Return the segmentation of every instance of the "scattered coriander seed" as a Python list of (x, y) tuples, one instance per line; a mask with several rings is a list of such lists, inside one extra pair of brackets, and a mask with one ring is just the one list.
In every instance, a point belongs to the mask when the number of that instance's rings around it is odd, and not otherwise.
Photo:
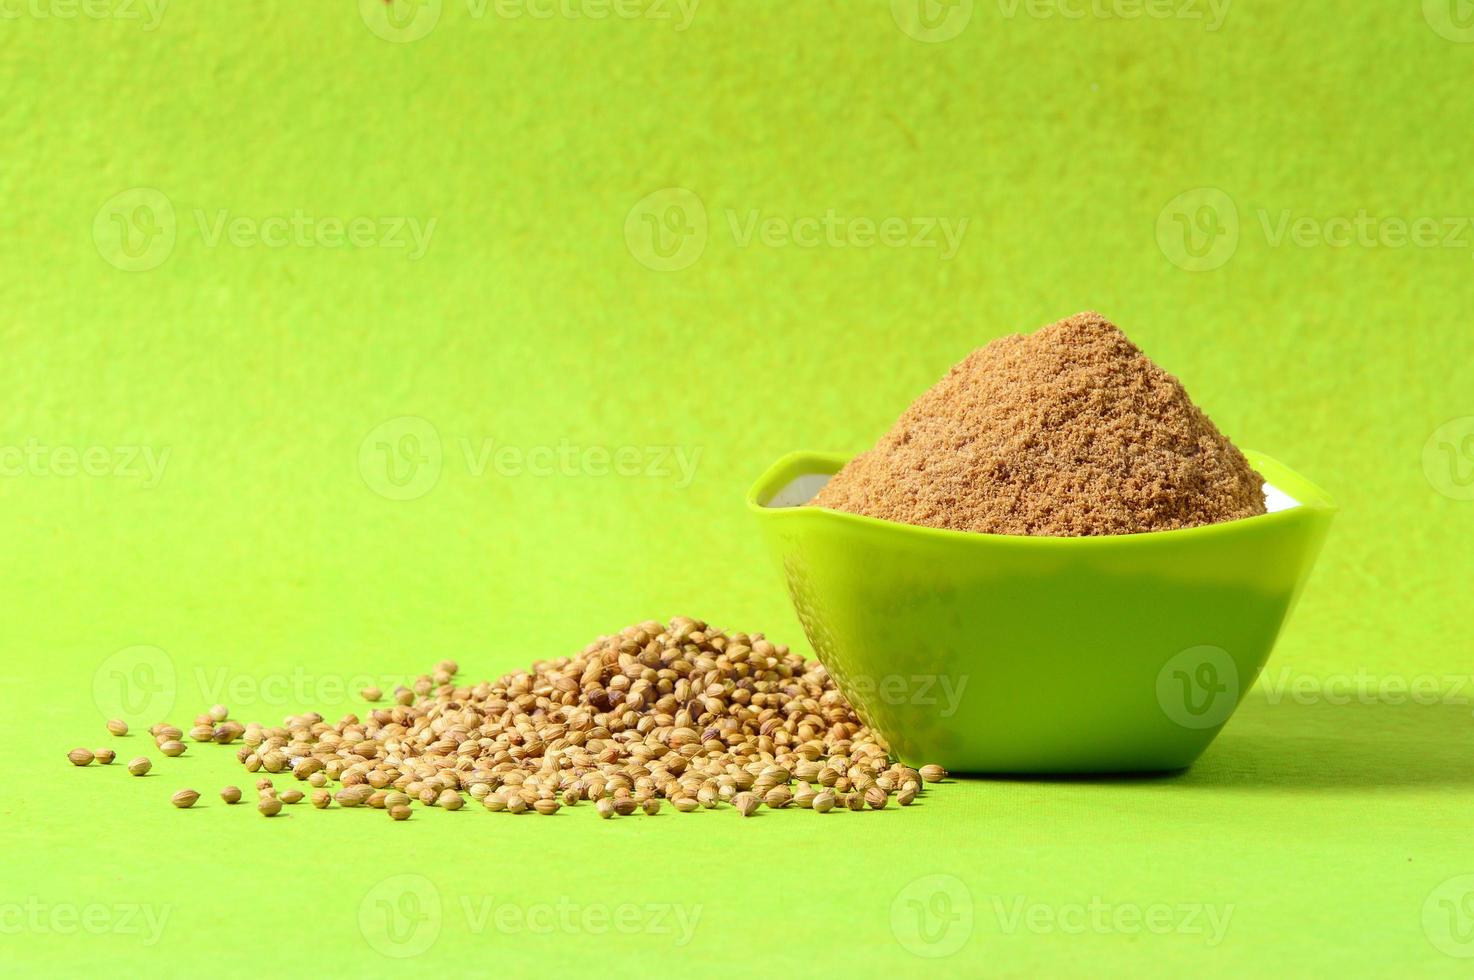
[(459, 668), (457, 662), (453, 660), (447, 659), (437, 664), (437, 671), (453, 676), (459, 672)]
[(692, 812), (700, 807), (699, 801), (687, 796), (679, 796), (672, 800), (672, 805), (678, 812), (687, 813)]
[(120, 719), (112, 719), (107, 721), (106, 726), (110, 734), (120, 737), (128, 735), (128, 726), (126, 722)]
[(147, 774), (151, 768), (152, 764), (148, 758), (140, 756), (135, 758), (128, 763), (127, 768), (130, 773), (135, 776), (141, 776)]
[(324, 772), (318, 771), (308, 776), (307, 781), (309, 785), (315, 788), (320, 788), (325, 786), (329, 780)]
[(233, 805), (239, 802), (242, 797), (242, 792), (237, 786), (225, 786), (220, 792), (220, 796), (225, 803)]
[(462, 808), (464, 804), (464, 799), (458, 792), (452, 789), (446, 789), (441, 792), (436, 801), (439, 806), (446, 810), (454, 811)]
[(325, 809), (329, 807), (332, 801), (332, 796), (326, 789), (315, 789), (311, 795), (311, 802), (314, 807), (320, 809)]
[(189, 734), (192, 739), (199, 742), (203, 742), (212, 741), (214, 737), (214, 727), (208, 723), (191, 727)]
[(394, 821), (403, 821), (408, 819), (411, 815), (411, 809), (409, 805), (405, 804), (391, 806), (386, 808), (389, 815)]
[(910, 805), (915, 800), (916, 792), (909, 787), (901, 790), (897, 795), (896, 801), (899, 806), (905, 807)]
[(397, 806), (409, 806), (411, 802), (411, 798), (404, 792), (388, 792), (383, 798), (382, 804), (385, 808)]
[(183, 742), (176, 739), (163, 741), (158, 747), (165, 756), (172, 757), (177, 757), (183, 754), (186, 750), (186, 746)]
[(822, 813), (826, 813), (832, 810), (835, 805), (835, 794), (831, 791), (826, 789), (819, 792), (813, 799), (811, 807), (815, 812)]
[(933, 764), (921, 766), (919, 773), (924, 782), (935, 783), (942, 781), (948, 775), (946, 770), (941, 766)]
[(102, 765), (110, 765), (114, 761), (116, 756), (114, 751), (110, 748), (98, 748), (94, 752), (95, 761)]
[(744, 792), (736, 795), (732, 801), (734, 806), (743, 817), (749, 817), (757, 810), (759, 805), (757, 797), (753, 794), (749, 792)]
[(609, 798), (601, 798), (596, 801), (595, 806), (596, 811), (601, 819), (610, 819), (615, 813), (614, 801)]
[(888, 794), (880, 787), (877, 785), (869, 788), (864, 794), (864, 798), (865, 802), (870, 808), (875, 810), (884, 809), (888, 801)]
[(153, 733), (157, 742), (182, 739), (184, 732), (176, 726), (161, 723)]
[(264, 777), (257, 779), (255, 786), (258, 791), (268, 790), (272, 790), (274, 787), (273, 781), (269, 778)]
[(68, 752), (68, 759), (73, 765), (81, 767), (91, 764), (94, 760), (94, 753), (90, 750), (83, 748), (76, 748)]
[(620, 816), (632, 816), (640, 806), (634, 799), (627, 797), (615, 798), (613, 802), (615, 813)]
[(174, 793), (171, 799), (171, 803), (178, 808), (190, 808), (199, 798), (200, 794), (196, 791), (192, 789), (182, 789)]
[(849, 810), (857, 812), (862, 811), (865, 807), (865, 799), (863, 794), (859, 792), (852, 792), (847, 795), (846, 804)]
[(493, 792), (485, 796), (482, 801), (484, 807), (491, 812), (502, 812), (506, 810), (507, 806), (507, 799), (499, 793)]
[(211, 721), (216, 724), (223, 722), (228, 718), (229, 714), (227, 707), (221, 704), (215, 704), (208, 710), (208, 716)]
[(304, 798), (303, 791), (293, 788), (281, 792), (280, 798), (283, 803), (290, 805), (298, 803)]
[(778, 786), (768, 791), (763, 797), (763, 802), (771, 809), (780, 809), (786, 807), (792, 801), (793, 795), (785, 786)]
[(652, 796), (641, 803), (641, 808), (646, 815), (653, 816), (657, 815), (661, 808), (660, 799)]
[(552, 815), (558, 812), (560, 805), (556, 799), (539, 799), (533, 804), (533, 808), (541, 815)]
[(528, 808), (527, 802), (519, 795), (514, 795), (506, 802), (505, 811), (514, 814), (521, 814), (526, 812)]
[(376, 686), (367, 686), (360, 692), (363, 699), (368, 702), (377, 702), (382, 700), (383, 694), (382, 690)]
[(817, 796), (817, 792), (806, 782), (800, 782), (797, 789), (793, 792), (792, 801), (797, 807), (807, 809), (811, 808), (813, 801)]
[(281, 800), (274, 796), (266, 796), (259, 800), (257, 806), (258, 811), (265, 817), (273, 817), (280, 813), (282, 806)]
[(387, 807), (388, 792), (383, 790), (378, 790), (372, 792), (366, 799), (367, 804), (372, 808), (383, 809)]

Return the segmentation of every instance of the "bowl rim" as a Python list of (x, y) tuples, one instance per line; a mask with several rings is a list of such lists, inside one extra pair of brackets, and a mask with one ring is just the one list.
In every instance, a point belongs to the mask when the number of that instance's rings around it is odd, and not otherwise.
[(1297, 523), (1308, 518), (1327, 520), (1340, 508), (1325, 490), (1277, 460), (1261, 452), (1243, 448), (1242, 453), (1266, 482), (1295, 499), (1296, 506), (1275, 512), (1189, 528), (1128, 534), (1067, 537), (1063, 536), (1010, 535), (964, 531), (907, 524), (820, 507), (801, 506), (769, 507), (766, 502), (798, 476), (834, 474), (853, 457), (846, 454), (799, 450), (785, 454), (768, 467), (751, 486), (746, 495), (747, 508), (765, 520), (822, 519), (888, 533), (934, 540), (1028, 548), (1093, 547), (1117, 546), (1140, 547), (1167, 540), (1176, 542), (1235, 534), (1252, 527), (1267, 527)]

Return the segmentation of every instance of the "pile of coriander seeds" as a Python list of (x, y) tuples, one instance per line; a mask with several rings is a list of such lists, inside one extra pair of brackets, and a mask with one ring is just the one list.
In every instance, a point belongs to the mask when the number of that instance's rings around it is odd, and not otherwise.
[[(290, 717), (279, 727), (235, 723), (221, 705), (198, 717), (189, 737), (221, 744), (242, 742), (236, 757), (250, 773), (257, 773), (258, 809), (268, 817), (305, 798), (301, 789), (276, 790), (272, 776), (293, 777), (311, 787), (313, 806), (378, 807), (398, 821), (411, 817), (415, 806), (460, 809), (468, 795), (491, 812), (552, 814), (587, 801), (601, 818), (660, 813), (665, 802), (678, 812), (729, 807), (748, 817), (763, 807), (856, 811), (910, 805), (923, 788), (947, 775), (938, 765), (913, 769), (890, 761), (884, 744), (860, 720), (822, 667), (757, 634), (726, 633), (697, 620), (677, 617), (667, 625), (649, 621), (597, 640), (575, 657), (546, 660), (492, 682), (457, 684), (458, 666), (450, 660), (393, 693), (393, 704), (329, 723), (317, 712)], [(152, 732), (165, 754), (182, 745), (180, 730), (160, 723)], [(190, 806), (192, 789), (175, 795), (175, 805)], [(236, 803), (241, 791), (226, 786), (221, 798)], [(364, 698), (377, 701), (383, 692), (368, 688)]]

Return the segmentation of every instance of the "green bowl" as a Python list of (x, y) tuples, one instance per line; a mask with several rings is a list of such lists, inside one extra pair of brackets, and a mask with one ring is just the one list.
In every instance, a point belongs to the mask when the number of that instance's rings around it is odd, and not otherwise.
[(1165, 771), (1186, 768), (1206, 749), (1257, 677), (1308, 576), (1337, 508), (1325, 492), (1270, 457), (1245, 453), (1265, 479), (1270, 513), (1232, 522), (1161, 533), (1071, 538), (975, 534), (901, 524), (804, 505), (846, 461), (845, 456), (800, 452), (780, 458), (749, 490), (748, 501), (782, 567), (800, 622), (820, 659), (863, 718), (906, 764), (938, 763), (953, 771), (981, 773), (1087, 773)]

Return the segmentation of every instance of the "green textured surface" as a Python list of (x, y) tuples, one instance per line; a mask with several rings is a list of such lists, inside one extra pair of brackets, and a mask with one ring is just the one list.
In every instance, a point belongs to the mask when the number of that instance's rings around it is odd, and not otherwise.
[[(1474, 952), (1473, 873), (1469, 652), (1474, 407), (1468, 90), (1474, 35), (1443, 2), (1234, 4), (1215, 31), (1196, 18), (1034, 16), (1058, 7), (963, 0), (935, 44), (907, 35), (887, 3), (700, 3), (690, 18), (569, 16), (604, 6), (445, 2), (424, 38), (392, 43), (377, 3), (169, 4), (153, 25), (141, 0), (16, 0), (0, 22), (3, 315), (5, 591), (0, 677), (10, 694), (0, 756), (0, 952), (7, 974), (253, 972), (310, 958), (315, 972), (595, 969), (621, 974), (678, 961), (708, 972), (919, 974), (961, 939), (945, 965), (997, 975), (1458, 972)], [(353, 675), (418, 671), (448, 654), (477, 676), (569, 651), (630, 621), (685, 613), (799, 643), (799, 627), (741, 500), (746, 485), (784, 451), (862, 449), (924, 388), (975, 345), (1089, 307), (1103, 310), (1185, 383), (1226, 432), (1325, 485), (1343, 508), (1313, 580), (1256, 693), (1188, 776), (1157, 781), (975, 782), (943, 787), (912, 813), (703, 815), (598, 823), (588, 811), (518, 821), (471, 810), (392, 825), (380, 814), (298, 812), (268, 823), (246, 808), (169, 809), (172, 790), (243, 781), (227, 752), (195, 749), (144, 778), (65, 766), (70, 746), (98, 743), (117, 650), (151, 644), (184, 721), (223, 683), (237, 714), (269, 720), (303, 707), (347, 710), (336, 688)], [(695, 475), (522, 475), (477, 463), (486, 439), (516, 449), (679, 447)], [(533, 912), (563, 897), (597, 913), (627, 901), (701, 908), (690, 944), (662, 931), (502, 928), (476, 917), (489, 900)], [(957, 253), (880, 244), (783, 244), (832, 210), (839, 217), (968, 220)], [(247, 243), (265, 219), (302, 214), (329, 240), (354, 218), (435, 220), (427, 249)], [(360, 928), (402, 872), (428, 878), (443, 912), (388, 956)], [(174, 244), (120, 267), (111, 199), (140, 186), (162, 193), (174, 212)], [(401, 417), (429, 419), (444, 449), (434, 487), (410, 500), (386, 481), (378, 444), (409, 450)], [(1233, 912), (1221, 940), (1074, 917), (1096, 898), (1113, 911), (1199, 904)], [(1316, 246), (1361, 212), (1395, 222), (1437, 221), (1434, 244)], [(700, 199), (707, 239), (663, 261), (644, 238), (646, 213), (699, 218), (689, 196), (658, 192), (679, 186)], [(908, 940), (916, 899), (950, 899), (973, 924), (933, 916), (934, 945)], [(90, 477), (26, 447), (104, 447)], [(126, 456), (141, 447), (168, 461), (154, 486)], [(1228, 234), (1184, 240), (1177, 215)], [(744, 240), (752, 211), (781, 224)], [(1369, 692), (1338, 704), (1341, 677)], [(216, 239), (220, 214), (248, 222)], [(156, 938), (138, 910), (168, 917)]]

